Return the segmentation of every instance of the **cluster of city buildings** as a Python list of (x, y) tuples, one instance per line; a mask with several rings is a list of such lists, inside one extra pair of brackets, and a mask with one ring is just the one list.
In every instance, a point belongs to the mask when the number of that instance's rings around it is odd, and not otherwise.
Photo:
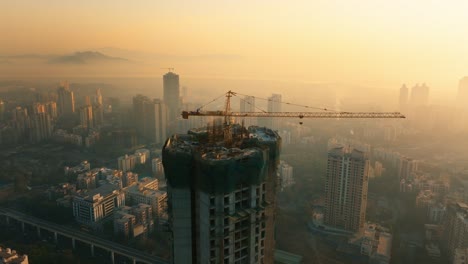
[[(34, 103), (27, 107), (17, 106), (8, 111), (9, 118), (6, 117), (6, 109), (4, 101), (0, 101), (0, 144), (10, 144), (27, 142), (32, 143), (39, 143), (48, 140), (53, 140), (57, 142), (89, 147), (95, 144), (99, 139), (99, 129), (104, 123), (104, 109), (102, 97), (100, 89), (97, 89), (94, 99), (94, 103), (91, 103), (90, 97), (86, 96), (84, 105), (78, 109), (75, 108), (75, 99), (74, 94), (67, 82), (63, 82), (59, 86), (56, 93), (48, 95), (44, 97), (39, 96)], [(79, 116), (80, 124), (73, 128), (73, 132), (60, 129), (55, 126), (59, 118), (66, 119), (72, 118), (75, 114)]]
[(406, 115), (408, 122), (413, 128), (424, 131), (430, 131), (436, 129), (440, 129), (444, 131), (448, 130), (457, 132), (466, 131), (468, 130), (468, 108), (466, 102), (468, 99), (468, 77), (463, 77), (459, 82), (458, 93), (455, 102), (449, 106), (444, 106), (432, 104), (429, 103), (429, 98), (430, 88), (425, 84), (421, 85), (417, 84), (410, 89), (404, 84), (400, 89), (399, 103), (400, 111)]
[[(102, 230), (105, 223), (113, 221), (114, 233), (128, 239), (145, 235), (157, 228), (164, 228), (168, 223), (167, 202), (167, 194), (164, 181), (160, 185), (160, 179), (149, 177), (139, 178), (139, 175), (129, 170), (102, 168), (91, 168), (90, 162), (84, 161), (73, 167), (65, 167), (65, 174), (70, 178), (76, 177), (76, 184), (65, 183), (49, 188), (47, 192), (49, 199), (54, 199), (58, 206), (70, 207), (77, 223), (94, 230)], [(142, 161), (149, 164), (150, 158), (150, 151), (146, 149), (140, 149), (136, 151), (139, 157), (143, 157)]]

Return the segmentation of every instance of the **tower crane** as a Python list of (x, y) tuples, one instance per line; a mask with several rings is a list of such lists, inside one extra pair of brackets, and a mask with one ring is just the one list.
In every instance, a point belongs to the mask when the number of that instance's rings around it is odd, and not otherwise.
[[(200, 116), (224, 117), (224, 137), (226, 144), (230, 144), (232, 141), (231, 125), (230, 117), (258, 117), (263, 118), (267, 117), (284, 118), (297, 118), (301, 119), (305, 118), (324, 119), (346, 118), (347, 119), (368, 119), (372, 118), (393, 119), (404, 118), (406, 117), (399, 112), (354, 112), (336, 111), (325, 108), (320, 108), (305, 106), (289, 103), (286, 104), (318, 109), (323, 111), (305, 112), (267, 112), (262, 110), (262, 112), (235, 112), (231, 111), (231, 98), (241, 94), (231, 91), (229, 91), (222, 96), (226, 97), (224, 110), (214, 111), (203, 111), (201, 110), (206, 104), (194, 111), (183, 111), (182, 114), (183, 119), (187, 119), (191, 116)], [(209, 102), (210, 103), (222, 97), (221, 96)]]

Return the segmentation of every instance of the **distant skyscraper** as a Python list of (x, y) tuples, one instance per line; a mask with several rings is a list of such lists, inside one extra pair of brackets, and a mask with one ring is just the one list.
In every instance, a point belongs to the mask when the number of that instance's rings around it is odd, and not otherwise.
[(80, 118), (81, 126), (86, 129), (92, 129), (94, 126), (93, 109), (91, 105), (89, 105), (82, 107), (80, 110)]
[[(255, 104), (255, 97), (251, 96), (246, 96), (241, 100), (240, 101), (240, 112), (254, 112), (256, 111)], [(257, 125), (257, 118), (253, 117), (247, 117), (243, 119), (244, 121), (244, 125), (247, 127), (255, 125)]]
[(412, 159), (407, 157), (403, 157), (400, 159), (399, 172), (399, 176), (400, 182), (403, 178), (404, 179), (406, 180), (410, 178), (412, 173), (418, 170), (418, 161)]
[(325, 186), (325, 224), (345, 230), (356, 232), (364, 227), (367, 202), (369, 161), (364, 153), (355, 149), (351, 150), (343, 147), (339, 147), (329, 151), (328, 156), (327, 174)]
[(411, 93), (411, 95), (410, 102), (412, 106), (423, 106), (428, 104), (429, 98), (429, 88), (425, 83), (422, 85), (417, 84), (412, 88)]
[(103, 124), (104, 122), (104, 109), (103, 105), (95, 105), (92, 107), (94, 122), (94, 126), (97, 127)]
[(57, 94), (58, 92), (58, 111), (60, 115), (66, 115), (73, 114), (75, 111), (75, 107), (74, 96), (73, 91), (70, 90), (68, 82), (63, 82), (58, 89)]
[(12, 123), (16, 133), (19, 137), (21, 137), (25, 134), (26, 130), (30, 126), (28, 113), (27, 109), (22, 108), (20, 107), (16, 107), (12, 112)]
[(172, 72), (167, 72), (163, 77), (164, 99), (164, 101), (168, 109), (168, 122), (170, 126), (177, 123), (175, 122), (180, 115), (180, 109), (179, 104), (180, 98), (179, 75)]
[[(265, 128), (250, 127), (248, 131), (250, 135), (234, 148), (229, 147), (210, 145), (210, 136), (205, 129), (192, 130), (187, 134), (178, 134), (171, 137), (163, 148), (163, 162), (168, 188), (169, 219), (173, 237), (173, 264), (188, 263), (273, 263), (273, 252), (275, 247), (274, 230), (274, 213), (276, 204), (277, 170), (281, 140), (277, 133)], [(240, 126), (233, 126), (233, 131), (238, 131)], [(232, 138), (239, 138), (235, 134)]]
[(133, 104), (134, 114), (136, 125), (137, 130), (143, 137), (152, 142), (162, 144), (166, 140), (167, 136), (167, 115), (168, 115), (166, 106), (164, 102), (158, 99), (152, 100), (145, 96), (138, 95), (133, 98)]
[[(282, 110), (282, 103), (281, 105), (282, 100), (282, 96), (279, 94), (271, 94), (273, 95), (267, 99), (269, 99), (268, 104), (268, 112), (281, 112)], [(279, 130), (280, 128), (280, 119), (278, 118), (271, 118), (271, 124), (270, 128), (275, 130)]]
[(406, 111), (406, 109), (408, 102), (409, 90), (405, 84), (403, 84), (403, 85), (400, 89), (399, 105), (400, 111)]
[(468, 76), (464, 76), (459, 82), (459, 86), (457, 100), (459, 106), (463, 108), (468, 109)]
[(30, 141), (34, 143), (37, 143), (47, 139), (51, 137), (52, 133), (52, 129), (51, 120), (50, 116), (45, 112), (41, 112), (35, 114), (31, 116), (31, 124), (29, 136), (30, 136)]
[(96, 91), (95, 98), (95, 102), (93, 102), (97, 105), (103, 105), (103, 100), (100, 88), (97, 88)]
[(46, 113), (50, 114), (49, 115), (52, 119), (56, 119), (57, 117), (57, 106), (56, 102), (52, 101), (45, 103)]
[[(268, 98), (268, 112), (281, 112), (282, 110), (282, 103), (281, 105), (282, 100), (282, 96), (279, 94), (272, 94), (272, 96)], [(273, 118), (270, 117), (266, 118), (261, 118), (258, 125), (262, 126), (275, 130), (279, 130), (280, 128), (280, 120), (277, 118)]]
[(154, 142), (156, 143), (163, 144), (167, 138), (167, 109), (165, 104), (162, 100), (156, 99), (155, 98), (153, 102), (154, 112), (154, 127), (155, 131), (154, 136)]

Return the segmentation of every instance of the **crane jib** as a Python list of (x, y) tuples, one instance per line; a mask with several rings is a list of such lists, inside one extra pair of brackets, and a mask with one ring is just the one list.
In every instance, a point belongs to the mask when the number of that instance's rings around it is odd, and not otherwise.
[(226, 117), (226, 116), (233, 117), (281, 117), (294, 118), (294, 117), (302, 119), (305, 118), (405, 118), (405, 116), (398, 112), (236, 112), (214, 111), (183, 111), (182, 114), (183, 119), (187, 119), (191, 116), (213, 116)]

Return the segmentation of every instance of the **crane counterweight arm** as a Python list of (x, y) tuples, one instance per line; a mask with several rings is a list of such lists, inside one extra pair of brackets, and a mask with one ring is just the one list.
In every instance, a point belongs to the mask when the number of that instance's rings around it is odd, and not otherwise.
[(191, 116), (208, 116), (231, 117), (274, 117), (301, 118), (314, 118), (318, 119), (323, 118), (323, 119), (332, 118), (399, 118), (405, 118), (405, 116), (398, 112), (236, 112), (214, 111), (182, 111), (182, 117), (187, 120)]

